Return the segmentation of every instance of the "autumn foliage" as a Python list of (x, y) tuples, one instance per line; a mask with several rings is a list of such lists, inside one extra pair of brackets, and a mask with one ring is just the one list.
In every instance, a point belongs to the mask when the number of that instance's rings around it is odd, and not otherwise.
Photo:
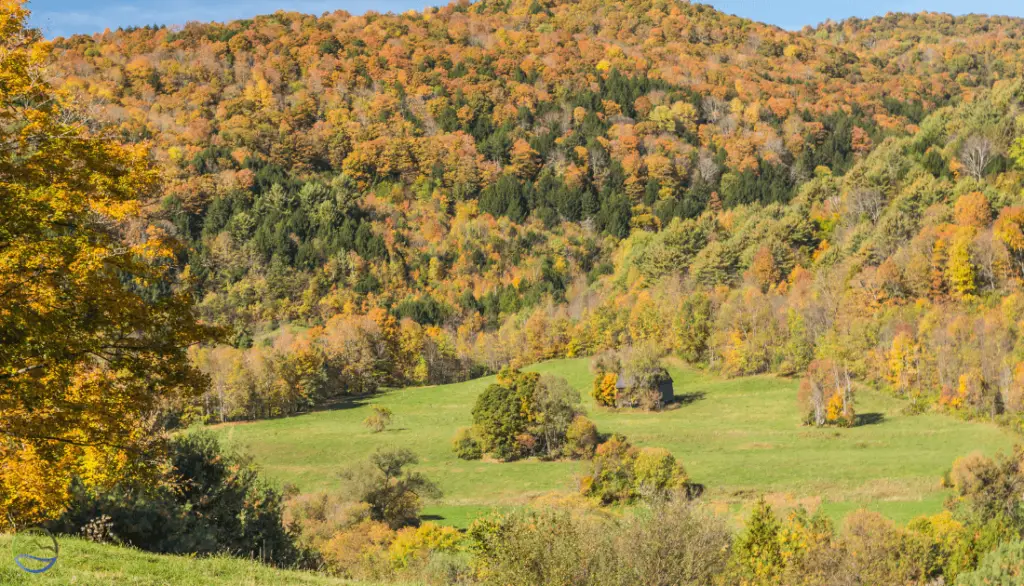
[(68, 96), (43, 81), (50, 46), (24, 28), (25, 10), (15, 2), (0, 5), (0, 237), (0, 428), (0, 507), (19, 521), (35, 521), (59, 514), (69, 497), (70, 481), (75, 476), (90, 490), (107, 486), (127, 476), (145, 474), (160, 445), (159, 425), (153, 416), (160, 405), (205, 391), (206, 378), (187, 360), (186, 347), (210, 338), (212, 332), (198, 324), (184, 275), (175, 274), (176, 245), (163, 227), (146, 222), (140, 200), (153, 192), (158, 174), (149, 166), (144, 145), (125, 146), (91, 131), (88, 121)]
[[(514, 0), (508, 3), (458, 2), (420, 12), (306, 15), (282, 12), (242, 21), (128, 29), (43, 42), (23, 28), (24, 9), (5, 4), (0, 62), (0, 292), (0, 378), (5, 460), (18, 463), (0, 472), (0, 499), (25, 518), (45, 517), (59, 507), (70, 475), (98, 485), (132, 472), (133, 453), (147, 451), (161, 425), (286, 416), (389, 386), (447, 383), (541, 360), (649, 345), (730, 377), (769, 372), (805, 377), (801, 411), (817, 424), (853, 422), (852, 385), (869, 384), (912, 400), (915, 408), (951, 410), (1020, 427), (1024, 393), (1020, 325), (1024, 320), (1024, 148), (1019, 21), (1000, 17), (895, 14), (787, 32), (685, 2)], [(510, 455), (540, 452), (547, 439), (526, 412), (497, 444)], [(595, 373), (595, 399), (605, 405), (620, 404), (609, 369)], [(220, 345), (195, 346), (210, 336), (197, 319), (225, 328)]]

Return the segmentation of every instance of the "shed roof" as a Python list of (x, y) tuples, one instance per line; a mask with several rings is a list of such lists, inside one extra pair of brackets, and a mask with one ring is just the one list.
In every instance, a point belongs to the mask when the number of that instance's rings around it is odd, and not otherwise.
[[(635, 377), (632, 375), (619, 373), (616, 383), (616, 389), (626, 389), (632, 387), (635, 383)], [(667, 382), (671, 383), (673, 380), (670, 374), (664, 369), (660, 369), (660, 376), (657, 384), (662, 384)]]

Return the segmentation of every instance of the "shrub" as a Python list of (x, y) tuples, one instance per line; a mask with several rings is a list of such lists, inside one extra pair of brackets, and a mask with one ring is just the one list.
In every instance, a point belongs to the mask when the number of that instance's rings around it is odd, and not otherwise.
[(405, 568), (416, 560), (424, 560), (430, 552), (435, 551), (452, 553), (460, 551), (463, 537), (461, 533), (453, 527), (441, 526), (428, 522), (416, 528), (408, 527), (399, 530), (390, 545), (388, 551), (392, 566), (398, 569)]
[(285, 509), (284, 519), (286, 526), (294, 528), (298, 533), (297, 538), (303, 546), (313, 550), (320, 550), (323, 543), (329, 540), (338, 533), (359, 523), (369, 519), (369, 505), (362, 502), (354, 502), (337, 494), (321, 492), (295, 496), (287, 501)]
[(626, 440), (624, 436), (615, 434), (607, 441), (599, 445), (596, 449), (592, 464), (592, 473), (588, 476), (589, 481), (585, 485), (585, 494), (596, 497), (604, 504), (632, 501), (636, 495), (634, 489), (633, 464), (637, 451)]
[(466, 552), (430, 551), (419, 573), (420, 577), (428, 584), (442, 586), (449, 586), (457, 584), (475, 584), (471, 553)]
[(606, 351), (595, 356), (591, 362), (591, 371), (595, 375), (591, 395), (599, 405), (608, 406), (614, 406), (616, 402), (618, 374), (622, 369), (622, 361), (618, 352), (612, 351)]
[(947, 483), (954, 489), (954, 496), (947, 504), (957, 519), (973, 527), (978, 533), (978, 540), (984, 542), (983, 547), (988, 547), (1024, 533), (1024, 508), (1020, 504), (1021, 488), (1024, 484), (1024, 447), (1015, 445), (1013, 455), (1001, 454), (994, 459), (978, 454), (972, 454), (955, 461), (949, 474)]
[[(426, 523), (419, 527), (405, 527), (396, 531), (383, 522), (371, 520), (369, 504), (341, 500), (335, 495), (321, 494), (300, 496), (290, 501), (288, 509), (292, 526), (299, 530), (301, 543), (317, 553), (319, 567), (332, 574), (352, 579), (391, 581), (401, 577), (438, 584), (452, 584), (464, 579), (468, 572), (468, 564), (464, 557), (455, 558), (463, 553), (463, 536), (457, 529)], [(446, 555), (444, 560), (434, 558)]]
[(617, 389), (616, 387), (618, 376), (615, 372), (608, 372), (604, 373), (600, 373), (595, 377), (592, 395), (597, 403), (604, 406), (615, 406), (617, 397)]
[(646, 447), (640, 449), (633, 463), (634, 486), (637, 493), (642, 496), (649, 498), (664, 496), (675, 489), (686, 485), (687, 481), (685, 472), (678, 464), (675, 458), (668, 450), (661, 448)]
[(662, 503), (647, 511), (641, 510), (621, 520), (556, 510), (518, 511), (477, 519), (467, 533), (476, 554), (478, 573), (482, 583), (506, 586), (549, 584), (580, 584), (618, 586), (659, 586), (668, 584), (690, 586), (712, 584), (725, 567), (730, 553), (730, 535), (727, 524), (721, 519), (681, 501)]
[(477, 559), (478, 573), (482, 583), (500, 586), (533, 586), (543, 584), (597, 584), (600, 569), (599, 558), (605, 538), (600, 526), (593, 519), (572, 516), (566, 511), (542, 510), (538, 511), (518, 511), (479, 519), (472, 524), (468, 532)]
[(169, 470), (157, 487), (142, 487), (126, 484), (116, 486), (101, 494), (92, 494), (77, 483), (73, 484), (71, 504), (63, 515), (48, 525), (48, 529), (56, 533), (76, 534), (84, 528), (96, 534), (96, 519), (103, 519), (103, 536), (114, 536), (122, 543), (148, 551), (161, 553), (210, 555), (221, 554), (256, 558), (270, 564), (288, 566), (299, 560), (300, 554), (283, 522), (283, 508), (280, 494), (266, 483), (248, 457), (224, 450), (215, 436), (207, 431), (176, 436), (170, 443)]
[(348, 578), (377, 580), (390, 578), (392, 571), (387, 553), (388, 547), (396, 533), (384, 523), (367, 519), (336, 533), (320, 546), (320, 552), (323, 557), (325, 568), (331, 573)]
[(595, 497), (603, 504), (622, 502), (631, 502), (640, 497), (647, 499), (663, 499), (673, 494), (688, 495), (690, 485), (683, 469), (669, 452), (661, 448), (646, 448), (638, 449), (630, 445), (625, 437), (617, 434), (597, 447), (593, 460), (591, 474), (585, 478), (581, 490), (586, 495)]
[(658, 504), (648, 511), (627, 519), (617, 529), (615, 541), (617, 584), (633, 586), (688, 585), (697, 586), (715, 583), (715, 578), (723, 573), (729, 558), (732, 538), (727, 523), (722, 519), (682, 500), (673, 500)]
[(1024, 582), (1024, 541), (1016, 540), (1003, 543), (984, 557), (976, 570), (961, 576), (957, 582), (958, 586), (976, 586), (1020, 584)]
[(809, 514), (801, 507), (787, 514), (779, 534), (783, 559), (786, 561), (783, 583), (794, 584), (831, 586), (838, 583), (837, 575), (854, 576), (843, 572), (841, 565), (847, 556), (837, 541), (832, 523), (819, 509), (813, 516)]
[(931, 544), (927, 538), (899, 527), (878, 513), (863, 510), (852, 513), (846, 518), (842, 543), (846, 552), (844, 570), (851, 575), (859, 576), (863, 583), (876, 584), (898, 584), (925, 583), (932, 573), (932, 566), (930, 562)]
[(780, 519), (763, 498), (757, 501), (743, 531), (738, 536), (734, 547), (728, 583), (769, 584), (834, 585), (845, 584), (840, 566), (846, 555), (836, 543), (831, 522), (819, 512), (812, 517), (802, 507), (790, 512), (785, 519)]
[(466, 460), (477, 460), (481, 458), (483, 454), (483, 450), (474, 428), (470, 427), (463, 427), (458, 430), (453, 440), (453, 450), (458, 458)]
[(371, 407), (372, 412), (363, 422), (366, 427), (370, 428), (373, 432), (378, 433), (383, 431), (392, 423), (393, 413), (389, 408), (377, 405)]
[(588, 459), (593, 457), (599, 438), (596, 425), (590, 420), (582, 415), (577, 415), (573, 420), (566, 431), (566, 450), (569, 457)]

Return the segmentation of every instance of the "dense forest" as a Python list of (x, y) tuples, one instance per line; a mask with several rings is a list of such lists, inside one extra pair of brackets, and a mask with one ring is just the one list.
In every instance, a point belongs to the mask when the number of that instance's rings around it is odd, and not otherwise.
[(730, 375), (772, 372), (801, 376), (815, 360), (841, 366), (843, 373), (930, 405), (1013, 421), (1024, 404), (1024, 356), (1017, 342), (1021, 241), (1019, 82), (1024, 52), (1017, 19), (922, 14), (828, 23), (795, 34), (720, 13), (704, 5), (675, 2), (466, 2), (397, 15), (332, 13), (317, 17), (282, 12), (245, 21), (125, 30), (55, 40), (51, 78), (88, 111), (91, 121), (127, 142), (145, 144), (163, 179), (161, 192), (146, 203), (146, 218), (182, 242), (177, 255), (204, 320), (224, 327), (223, 344), (193, 351), (193, 361), (212, 377), (211, 392), (173, 417), (253, 418), (292, 413), (338, 396), (390, 385), (447, 382), (498, 370), (502, 365), (650, 343)]
[[(673, 356), (729, 377), (769, 372), (801, 378), (809, 422), (853, 420), (852, 385), (869, 385), (908, 399), (908, 411), (938, 410), (1024, 429), (1024, 20), (1003, 17), (889, 14), (789, 32), (676, 0), (463, 0), (421, 12), (307, 15), (285, 12), (234, 22), (134, 28), (46, 41), (23, 24), (27, 12), (17, 3), (0, 9), (0, 452), (0, 504), (20, 520), (53, 520), (75, 502), (69, 527), (105, 506), (123, 519), (198, 506), (166, 486), (174, 475), (204, 469), (259, 526), (220, 527), (211, 512), (197, 529), (181, 516), (179, 531), (203, 540), (202, 547), (167, 537), (160, 551), (214, 552), (224, 535), (242, 532), (233, 553), (246, 556), (254, 538), (272, 543), (282, 565), (305, 559), (281, 526), (279, 496), (249, 475), (233, 476), (212, 439), (164, 441), (161, 432), (190, 424), (288, 415), (384, 387), (452, 382), (556, 357), (592, 356), (611, 351)], [(842, 536), (810, 517), (777, 518), (761, 504), (742, 540), (711, 521), (676, 511), (672, 520), (736, 550), (746, 583), (778, 583), (788, 571), (807, 577), (810, 553), (870, 550), (917, 582), (974, 569), (983, 553), (1024, 526), (1019, 511), (1000, 515), (1016, 490), (995, 494), (989, 488), (1022, 482), (1018, 459), (960, 461), (949, 511), (905, 531), (868, 517)], [(471, 534), (493, 576), (517, 576), (509, 546), (540, 556), (537, 523), (555, 523), (584, 535), (600, 527), (512, 516)], [(615, 527), (605, 553), (577, 551), (575, 560), (629, 555), (632, 532), (671, 530), (639, 521)], [(97, 504), (97, 494), (120, 494), (128, 481), (159, 488), (149, 501)], [(793, 533), (810, 544), (765, 563), (764, 548)], [(400, 454), (374, 461), (387, 483), (416, 457)], [(434, 528), (403, 537), (427, 542), (462, 539)], [(308, 528), (328, 502), (307, 504), (307, 539), (330, 551)], [(880, 526), (893, 541), (878, 551), (863, 540)], [(725, 572), (727, 550), (707, 549), (715, 573)], [(913, 566), (918, 546), (931, 552), (927, 567)]]

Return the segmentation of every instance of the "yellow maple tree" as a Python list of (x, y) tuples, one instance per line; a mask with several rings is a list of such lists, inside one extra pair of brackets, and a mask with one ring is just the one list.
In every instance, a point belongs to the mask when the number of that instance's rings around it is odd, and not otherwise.
[(187, 361), (186, 349), (214, 333), (197, 322), (188, 292), (175, 284), (173, 240), (140, 218), (140, 198), (152, 193), (158, 179), (147, 158), (145, 145), (125, 146), (104, 136), (77, 112), (67, 97), (44, 82), (50, 47), (35, 31), (25, 27), (27, 12), (20, 2), (0, 1), (0, 462), (0, 511), (20, 522), (33, 522), (60, 514), (74, 477), (90, 490), (151, 469), (161, 440), (153, 414), (159, 405), (173, 397), (202, 391), (206, 380)]

